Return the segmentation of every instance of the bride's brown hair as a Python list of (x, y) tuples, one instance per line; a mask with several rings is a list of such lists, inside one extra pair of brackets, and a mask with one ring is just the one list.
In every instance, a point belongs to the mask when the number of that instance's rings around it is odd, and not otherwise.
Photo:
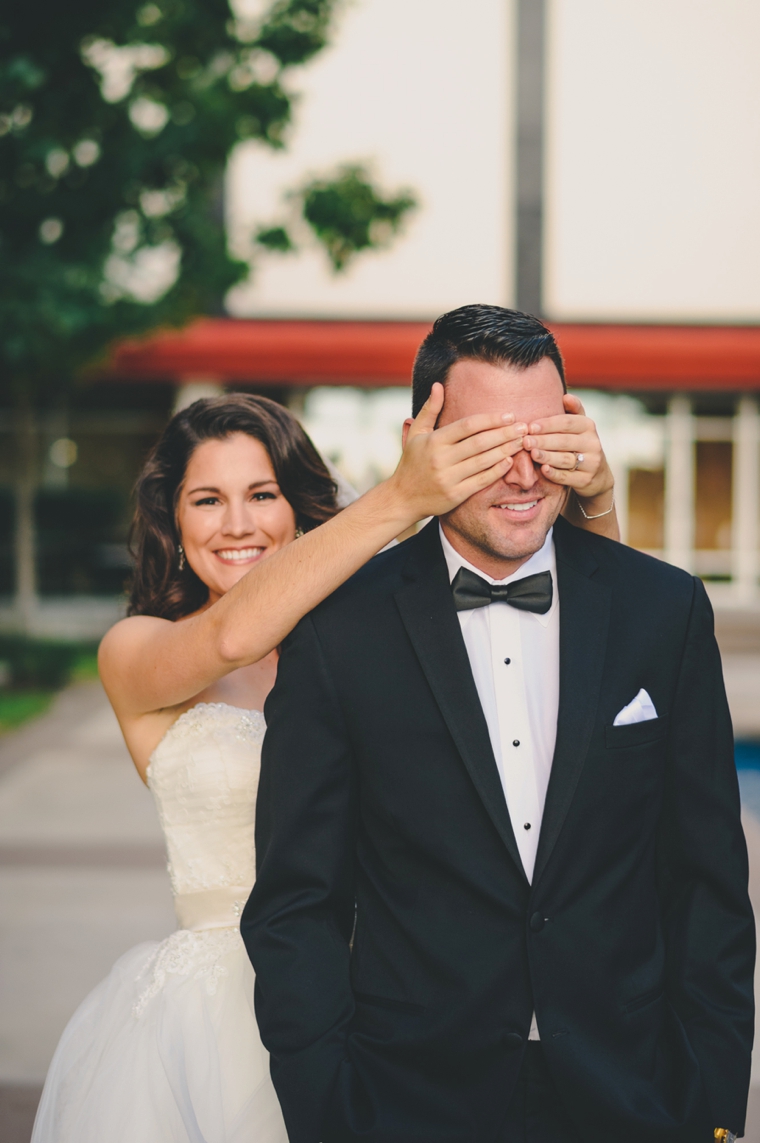
[(199, 400), (173, 416), (148, 457), (136, 486), (136, 509), (130, 533), (130, 550), (135, 562), (128, 611), (129, 615), (149, 615), (174, 620), (194, 612), (208, 600), (208, 589), (186, 562), (181, 569), (178, 548), (180, 541), (176, 518), (177, 502), (191, 455), (201, 442), (243, 432), (260, 442), (268, 452), (279, 487), (294, 511), (298, 527), (307, 532), (337, 514), (336, 484), (307, 434), (287, 410), (268, 398), (233, 392), (220, 397)]

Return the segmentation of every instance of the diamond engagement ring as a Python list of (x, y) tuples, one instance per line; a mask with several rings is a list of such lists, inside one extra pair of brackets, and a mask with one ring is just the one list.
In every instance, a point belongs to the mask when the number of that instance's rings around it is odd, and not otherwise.
[(576, 453), (576, 462), (572, 471), (577, 470), (584, 461), (586, 456), (582, 453)]

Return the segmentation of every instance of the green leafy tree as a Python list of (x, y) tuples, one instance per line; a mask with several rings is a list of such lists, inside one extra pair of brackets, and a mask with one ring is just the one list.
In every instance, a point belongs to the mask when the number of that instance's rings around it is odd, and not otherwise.
[(406, 189), (386, 196), (377, 188), (366, 167), (360, 164), (344, 164), (328, 176), (311, 178), (286, 196), (296, 217), (291, 222), (260, 228), (256, 237), (260, 245), (276, 252), (285, 253), (297, 249), (298, 244), (292, 236), (293, 230), (303, 229), (304, 221), (326, 251), (334, 272), (343, 272), (362, 250), (381, 248), (388, 245), (401, 228), (409, 212), (417, 207), (417, 198), (411, 190)]
[[(225, 293), (251, 269), (228, 251), (223, 221), (223, 173), (229, 154), (242, 139), (257, 139), (275, 148), (283, 147), (295, 97), (288, 86), (289, 70), (308, 61), (327, 44), (339, 0), (277, 0), (255, 20), (234, 15), (227, 0), (71, 0), (8, 5), (0, 19), (0, 382), (17, 418), (16, 556), (19, 611), (28, 625), (35, 602), (33, 499), (37, 476), (35, 417), (39, 409), (57, 397), (115, 338), (167, 324), (180, 325), (198, 313), (221, 313)], [(345, 238), (336, 237), (334, 206), (324, 203), (330, 180), (301, 196), (304, 215), (337, 267), (371, 243), (372, 218), (358, 224), (346, 210), (345, 185), (336, 200)], [(349, 197), (360, 200), (361, 172), (346, 170), (338, 179), (355, 181)], [(364, 179), (380, 215), (387, 208)], [(404, 209), (393, 218), (380, 218), (396, 227)], [(284, 229), (280, 249), (292, 245)]]

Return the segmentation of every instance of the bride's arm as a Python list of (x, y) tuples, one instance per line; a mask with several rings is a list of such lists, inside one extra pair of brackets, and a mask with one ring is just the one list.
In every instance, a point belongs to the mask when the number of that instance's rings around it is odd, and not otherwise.
[(280, 643), (298, 621), (396, 536), (424, 517), (445, 513), (507, 472), (522, 441), (511, 416), (494, 413), (474, 416), (433, 431), (443, 400), (443, 386), (435, 385), (431, 397), (413, 424), (396, 473), (327, 522), (287, 546), (251, 570), (213, 606), (179, 623), (143, 615), (122, 620), (104, 637), (98, 657), (102, 681), (119, 717), (134, 717), (184, 703), (233, 670), (262, 659)]
[[(584, 408), (578, 397), (566, 393), (564, 400), (566, 414), (554, 417), (529, 425), (529, 434), (525, 439), (525, 447), (531, 451), (532, 458), (541, 465), (541, 471), (546, 478), (571, 489), (562, 514), (573, 524), (581, 528), (620, 541), (620, 533), (614, 499), (614, 479), (603, 450), (594, 422), (586, 416)], [(575, 468), (580, 453), (584, 461)]]

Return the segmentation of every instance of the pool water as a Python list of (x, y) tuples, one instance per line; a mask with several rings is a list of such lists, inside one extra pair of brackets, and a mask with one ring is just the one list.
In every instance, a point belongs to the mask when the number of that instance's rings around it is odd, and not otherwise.
[(760, 818), (760, 742), (735, 742), (735, 756), (742, 802), (751, 812)]

